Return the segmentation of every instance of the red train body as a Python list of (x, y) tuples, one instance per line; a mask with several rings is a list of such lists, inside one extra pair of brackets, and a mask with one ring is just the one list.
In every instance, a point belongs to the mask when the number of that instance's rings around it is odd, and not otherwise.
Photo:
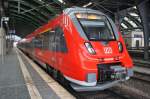
[(132, 61), (127, 51), (122, 37), (120, 33), (117, 29), (112, 20), (107, 16), (101, 12), (89, 9), (81, 8), (69, 8), (64, 10), (63, 14), (59, 15), (54, 19), (50, 21), (45, 25), (36, 30), (32, 33), (27, 36), (26, 38), (19, 42), (18, 46), (25, 52), (27, 53), (33, 58), (41, 63), (47, 64), (47, 66), (56, 70), (62, 73), (65, 78), (71, 82), (71, 85), (76, 91), (82, 91), (103, 90), (112, 86), (121, 81), (126, 81), (129, 77), (133, 75), (132, 69), (133, 65)]

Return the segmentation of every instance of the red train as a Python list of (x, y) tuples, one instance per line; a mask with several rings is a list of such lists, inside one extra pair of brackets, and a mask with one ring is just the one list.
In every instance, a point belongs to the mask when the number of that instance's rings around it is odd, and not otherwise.
[(62, 75), (65, 79), (69, 80), (71, 87), (77, 91), (84, 91), (103, 90), (109, 88), (122, 81), (128, 80), (133, 74), (133, 64), (131, 59), (129, 55), (122, 37), (121, 34), (116, 27), (113, 21), (106, 15), (98, 11), (90, 9), (84, 8), (67, 8), (63, 13), (47, 23), (46, 25), (42, 26), (29, 35), (18, 43), (18, 47), (26, 53), (27, 53), (34, 59), (41, 63), (49, 72), (52, 71), (55, 77), (58, 77), (58, 73)]

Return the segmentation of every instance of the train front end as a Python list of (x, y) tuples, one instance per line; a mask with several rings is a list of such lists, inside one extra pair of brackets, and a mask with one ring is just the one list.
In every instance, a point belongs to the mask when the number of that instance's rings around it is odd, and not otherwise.
[(126, 49), (126, 48), (125, 44), (121, 35), (118, 31), (115, 25), (111, 19), (104, 14), (100, 12), (94, 10), (88, 9), (76, 8), (74, 9), (69, 9), (73, 11), (68, 12), (73, 21), (74, 24), (77, 30), (80, 35), (79, 46), (81, 50), (76, 54), (79, 54), (79, 59), (82, 61), (79, 61), (81, 65), (78, 73), (76, 73), (77, 75), (78, 76), (74, 79), (70, 79), (66, 77), (66, 78), (72, 82), (71, 84), (72, 88), (76, 90), (77, 91), (88, 91), (103, 90), (111, 87), (120, 82), (127, 80), (132, 76), (133, 76), (133, 69), (132, 71), (133, 64), (131, 59)]

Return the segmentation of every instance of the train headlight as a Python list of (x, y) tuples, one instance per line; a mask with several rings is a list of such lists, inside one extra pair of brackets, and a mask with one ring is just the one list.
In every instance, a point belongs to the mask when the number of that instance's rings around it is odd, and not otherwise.
[(87, 42), (86, 41), (85, 45), (87, 49), (90, 54), (96, 54), (96, 53), (91, 44)]
[(123, 46), (121, 42), (118, 42), (118, 48), (120, 53), (123, 52)]

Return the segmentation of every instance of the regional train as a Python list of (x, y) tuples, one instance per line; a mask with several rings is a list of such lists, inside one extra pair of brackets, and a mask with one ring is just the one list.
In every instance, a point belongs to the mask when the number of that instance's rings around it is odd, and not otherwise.
[(72, 7), (73, 8), (68, 8), (64, 10), (62, 14), (53, 19), (46, 24), (37, 29), (32, 33), (28, 35), (18, 43), (18, 47), (24, 52), (26, 53), (35, 60), (42, 64), (42, 65), (47, 71), (52, 73), (55, 78), (61, 77), (67, 80), (72, 88), (77, 91), (89, 91), (104, 90), (113, 86), (121, 82), (128, 80), (133, 74), (133, 65), (132, 60), (129, 55), (122, 37), (120, 33), (112, 20), (108, 16), (103, 13), (99, 11), (86, 8)]

